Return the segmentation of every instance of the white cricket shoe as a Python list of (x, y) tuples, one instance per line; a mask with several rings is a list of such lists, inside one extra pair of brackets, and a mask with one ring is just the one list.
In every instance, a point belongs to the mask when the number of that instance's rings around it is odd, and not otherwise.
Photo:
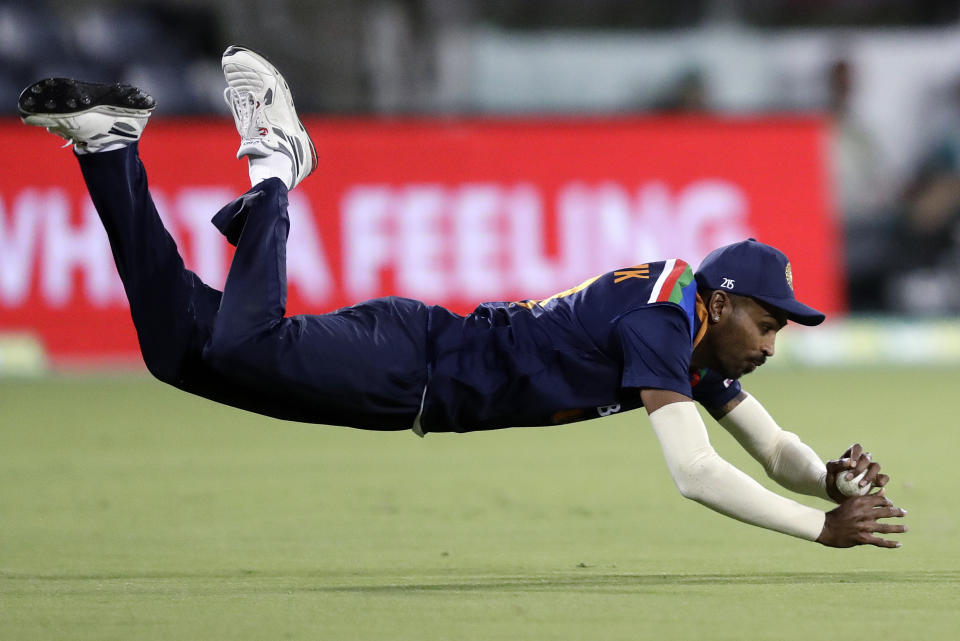
[(223, 97), (232, 111), (241, 142), (236, 158), (261, 158), (278, 152), (287, 156), (292, 164), (292, 178), (287, 183), (291, 190), (317, 167), (317, 155), (314, 145), (296, 112), (291, 92), (285, 80), (276, 68), (262, 56), (248, 49), (238, 46), (229, 46), (222, 55), (222, 67), (227, 86)]
[(34, 83), (23, 91), (18, 100), (19, 114), (24, 123), (42, 127), (66, 140), (80, 153), (107, 151), (121, 148), (139, 139), (155, 104), (153, 97), (140, 89), (129, 85), (92, 83), (66, 78), (49, 78)]

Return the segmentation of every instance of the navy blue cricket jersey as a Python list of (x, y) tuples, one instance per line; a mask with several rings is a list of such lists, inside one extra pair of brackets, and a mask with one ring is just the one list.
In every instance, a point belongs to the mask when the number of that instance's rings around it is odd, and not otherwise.
[(739, 394), (740, 385), (706, 369), (690, 374), (691, 354), (702, 333), (705, 310), (697, 304), (696, 285), (690, 266), (680, 259), (671, 259), (609, 272), (543, 300), (484, 303), (464, 317), (438, 306), (430, 309), (428, 332), (429, 374), (420, 421), (423, 432), (469, 431), (517, 426), (541, 426), (589, 419), (641, 407), (640, 388), (666, 389), (690, 396), (707, 407), (720, 407)]

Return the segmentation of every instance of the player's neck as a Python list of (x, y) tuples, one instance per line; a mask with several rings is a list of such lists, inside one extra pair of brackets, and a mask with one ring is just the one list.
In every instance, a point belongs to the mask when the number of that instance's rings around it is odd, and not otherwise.
[(694, 348), (691, 355), (690, 366), (690, 372), (693, 373), (701, 370), (705, 368), (712, 369), (717, 369), (717, 364), (712, 345), (712, 341), (708, 330)]

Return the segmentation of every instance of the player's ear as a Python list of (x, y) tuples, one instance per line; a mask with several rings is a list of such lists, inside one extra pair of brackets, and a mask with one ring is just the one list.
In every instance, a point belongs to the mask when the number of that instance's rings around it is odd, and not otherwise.
[(716, 323), (720, 321), (724, 313), (728, 313), (732, 308), (732, 300), (728, 293), (721, 290), (714, 290), (710, 295), (707, 305), (708, 315), (708, 322)]

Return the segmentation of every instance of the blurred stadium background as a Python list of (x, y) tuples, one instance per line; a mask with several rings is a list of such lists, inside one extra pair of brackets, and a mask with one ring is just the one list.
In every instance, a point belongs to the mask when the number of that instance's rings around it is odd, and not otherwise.
[[(30, 81), (53, 74), (133, 83), (151, 90), (159, 104), (143, 149), (158, 197), (191, 267), (218, 286), (229, 258), (196, 224), (244, 184), (242, 170), (226, 156), (232, 142), (218, 62), (221, 49), (234, 41), (264, 51), (284, 70), (327, 162), (297, 205), (316, 222), (300, 264), (304, 278), (291, 274), (293, 310), (320, 311), (382, 293), (406, 294), (464, 309), (481, 298), (540, 297), (623, 262), (679, 255), (694, 263), (713, 245), (750, 234), (786, 248), (795, 261), (798, 290), (833, 312), (830, 329), (786, 338), (783, 357), (819, 362), (958, 361), (960, 334), (951, 319), (960, 305), (960, 3), (940, 1), (679, 0), (671, 3), (441, 0), (193, 1), (141, 2), (1, 0), (0, 5), (0, 116), (5, 136), (33, 149), (30, 159), (6, 165), (0, 188), (0, 372), (42, 370), (48, 365), (136, 362), (134, 343), (114, 277), (104, 266), (105, 246), (85, 224), (89, 210), (76, 172), (51, 141), (33, 135), (16, 121), (15, 98)], [(617, 239), (616, 252), (574, 242), (579, 224), (603, 228), (594, 245)], [(516, 245), (526, 233), (542, 251), (531, 259), (518, 257)], [(198, 156), (205, 160), (187, 173), (183, 164)]]

